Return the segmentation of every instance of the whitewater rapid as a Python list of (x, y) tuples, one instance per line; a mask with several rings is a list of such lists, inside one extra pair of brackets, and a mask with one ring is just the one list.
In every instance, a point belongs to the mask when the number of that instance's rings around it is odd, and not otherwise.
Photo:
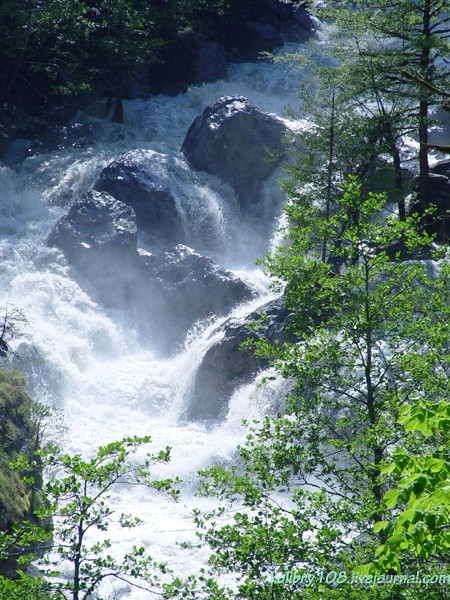
[[(212, 502), (194, 496), (197, 470), (219, 462), (232, 461), (236, 446), (246, 434), (241, 425), (242, 419), (260, 419), (286, 392), (286, 382), (276, 380), (260, 385), (256, 381), (235, 391), (225, 419), (214, 427), (183, 421), (183, 409), (197, 369), (206, 351), (224, 335), (215, 331), (226, 317), (195, 325), (181, 350), (173, 357), (161, 359), (156, 350), (140, 342), (124, 311), (104, 309), (91, 298), (88, 287), (81, 288), (61, 253), (44, 242), (55, 222), (66, 213), (71, 203), (92, 186), (102, 168), (123, 153), (140, 148), (154, 152), (156, 174), (169, 184), (193, 240), (200, 225), (206, 221), (213, 235), (198, 241), (198, 248), (244, 279), (258, 294), (257, 299), (232, 311), (232, 317), (244, 316), (273, 297), (268, 281), (254, 261), (279, 243), (279, 207), (282, 199), (275, 177), (266, 184), (257, 213), (243, 220), (237, 210), (237, 201), (231, 189), (213, 177), (191, 171), (179, 150), (192, 120), (219, 97), (238, 94), (246, 97), (260, 109), (283, 116), (286, 105), (296, 106), (299, 71), (283, 63), (265, 62), (230, 66), (230, 80), (191, 88), (183, 95), (125, 102), (125, 123), (121, 126), (96, 117), (98, 106), (92, 105), (74, 119), (92, 123), (96, 143), (81, 150), (69, 149), (28, 157), (22, 164), (11, 167), (0, 165), (0, 309), (7, 309), (16, 329), (11, 344), (16, 353), (13, 364), (27, 374), (31, 396), (62, 409), (66, 428), (53, 433), (64, 450), (89, 456), (100, 445), (132, 435), (152, 435), (154, 450), (172, 446), (172, 462), (160, 472), (167, 476), (179, 476), (183, 481), (179, 504), (141, 489), (124, 490), (112, 497), (116, 511), (132, 512), (144, 521), (138, 528), (127, 531), (113, 526), (109, 533), (117, 554), (135, 544), (144, 544), (155, 559), (167, 561), (177, 574), (184, 577), (206, 565), (208, 549), (181, 549), (176, 543), (196, 540), (191, 510)], [(122, 599), (140, 600), (149, 596), (123, 584), (113, 587)]]

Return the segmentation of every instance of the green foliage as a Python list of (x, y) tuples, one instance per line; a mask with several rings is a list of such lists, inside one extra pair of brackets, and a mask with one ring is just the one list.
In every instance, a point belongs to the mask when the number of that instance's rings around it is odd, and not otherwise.
[[(121, 99), (124, 93), (124, 87), (132, 78), (140, 66), (156, 61), (155, 52), (162, 44), (161, 32), (158, 28), (156, 22), (158, 13), (150, 3), (137, 0), (116, 0), (115, 2), (103, 4), (95, 14), (94, 29), (90, 37), (91, 49), (86, 57), (86, 61), (92, 73), (94, 85), (104, 93)], [(122, 120), (118, 114), (116, 120)]]
[(51, 97), (56, 91), (61, 92), (65, 86), (81, 91), (86, 87), (86, 77), (81, 74), (81, 65), (86, 53), (89, 33), (92, 27), (88, 5), (84, 2), (67, 2), (67, 0), (25, 1), (7, 0), (0, 5), (0, 52), (2, 56), (2, 71), (0, 75), (0, 103), (6, 110), (1, 112), (3, 131), (7, 133), (14, 129), (30, 127), (39, 123), (39, 111), (44, 107), (48, 110), (53, 104)]
[[(420, 197), (425, 207), (432, 198), (428, 198), (427, 180), (429, 172), (429, 151), (428, 136), (431, 123), (430, 107), (441, 102), (439, 88), (445, 88), (450, 72), (446, 58), (450, 52), (448, 12), (446, 3), (441, 0), (403, 0), (393, 3), (386, 0), (359, 0), (355, 2), (336, 2), (324, 13), (336, 21), (344, 41), (336, 53), (345, 59), (345, 68), (355, 99), (376, 115), (386, 141), (397, 161), (397, 175), (399, 176), (398, 138), (412, 127), (417, 133), (420, 145), (419, 152), (419, 187)], [(425, 85), (417, 86), (417, 79), (421, 80)]]
[(402, 571), (404, 553), (407, 552), (431, 562), (448, 562), (448, 554), (450, 547), (450, 462), (449, 457), (450, 437), (450, 403), (445, 399), (440, 400), (422, 400), (411, 406), (404, 406), (400, 412), (399, 422), (404, 426), (407, 432), (411, 432), (432, 440), (432, 447), (428, 454), (407, 452), (401, 447), (392, 454), (392, 462), (383, 469), (384, 474), (396, 473), (398, 480), (398, 486), (386, 492), (384, 498), (385, 504), (391, 515), (390, 520), (382, 521), (375, 524), (375, 530), (383, 533), (386, 542), (377, 549), (374, 561), (365, 567), (366, 573), (375, 570), (379, 572)]
[[(430, 107), (441, 102), (442, 90), (450, 74), (445, 58), (449, 52), (449, 30), (445, 5), (439, 0), (387, 2), (383, 0), (372, 0), (357, 2), (330, 2), (320, 13), (323, 18), (333, 20), (335, 26), (330, 30), (326, 51), (328, 66), (313, 64), (300, 55), (289, 55), (287, 59), (306, 64), (318, 82), (312, 85), (302, 80), (301, 97), (311, 95), (305, 101), (305, 106), (317, 108), (319, 113), (310, 132), (300, 136), (302, 161), (296, 161), (296, 166), (303, 165), (308, 174), (308, 163), (303, 155), (304, 150), (317, 161), (317, 148), (326, 153), (321, 165), (310, 173), (308, 184), (314, 186), (316, 172), (322, 173), (323, 183), (318, 194), (324, 194), (330, 187), (330, 183), (343, 169), (345, 178), (351, 174), (357, 175), (368, 190), (377, 191), (386, 190), (392, 200), (397, 202), (400, 219), (404, 221), (407, 211), (405, 196), (412, 191), (412, 183), (405, 180), (401, 152), (404, 136), (415, 133), (419, 139), (419, 186), (420, 196), (424, 201), (427, 197), (428, 157), (428, 134), (431, 124)], [(315, 135), (322, 143), (309, 139)], [(386, 160), (390, 157), (390, 169)], [(328, 161), (328, 169), (322, 168)]]
[(55, 598), (55, 596), (50, 589), (49, 584), (41, 578), (28, 575), (22, 573), (19, 580), (14, 580), (0, 576), (0, 600), (51, 600)]
[[(399, 424), (400, 407), (415, 407), (420, 400), (450, 392), (448, 377), (449, 334), (442, 324), (449, 322), (448, 269), (439, 262), (424, 263), (416, 258), (429, 251), (432, 239), (418, 230), (415, 218), (379, 217), (386, 199), (382, 194), (366, 193), (358, 180), (350, 178), (339, 197), (336, 193), (329, 215), (302, 193), (303, 177), (297, 190), (293, 178), (290, 183), (288, 244), (266, 259), (266, 267), (284, 291), (288, 308), (295, 313), (291, 325), (299, 341), (276, 346), (261, 342), (256, 344), (257, 353), (270, 356), (280, 373), (293, 381), (293, 392), (287, 400), (286, 412), (250, 426), (246, 444), (238, 449), (236, 467), (214, 467), (203, 473), (202, 493), (219, 497), (223, 506), (209, 514), (196, 514), (200, 537), (214, 550), (210, 560), (212, 572), (233, 572), (237, 578), (235, 598), (287, 598), (300, 593), (302, 598), (414, 598), (417, 590), (404, 588), (395, 582), (378, 587), (351, 583), (357, 579), (356, 566), (369, 560), (384, 537), (384, 529), (372, 526), (388, 515), (383, 495), (398, 478), (393, 471), (387, 477), (381, 473), (396, 445), (411, 454), (427, 447)], [(407, 571), (421, 567), (427, 572), (434, 567), (405, 551), (404, 562)], [(303, 579), (285, 575), (293, 571), (314, 575), (314, 585), (306, 587)], [(429, 588), (429, 598), (444, 598), (441, 588)], [(339, 585), (323, 575), (330, 572), (340, 574)]]
[[(154, 480), (150, 474), (150, 467), (157, 462), (166, 463), (170, 457), (170, 448), (154, 454), (148, 454), (144, 462), (134, 463), (130, 458), (142, 445), (150, 442), (150, 436), (126, 438), (99, 448), (93, 458), (85, 459), (79, 454), (71, 455), (63, 453), (57, 446), (50, 446), (36, 455), (48, 469), (48, 477), (43, 489), (46, 502), (34, 511), (41, 525), (34, 525), (28, 522), (17, 525), (13, 532), (0, 536), (0, 549), (5, 554), (16, 551), (22, 555), (19, 565), (25, 567), (51, 546), (51, 551), (39, 561), (41, 572), (47, 579), (37, 578), (35, 586), (41, 585), (44, 595), (48, 590), (60, 597), (75, 600), (84, 600), (92, 596), (102, 581), (108, 578), (115, 578), (149, 591), (160, 585), (158, 573), (167, 573), (166, 565), (156, 563), (146, 552), (145, 547), (135, 546), (118, 559), (110, 551), (112, 543), (105, 535), (113, 519), (125, 528), (135, 528), (141, 521), (129, 514), (116, 515), (109, 502), (112, 492), (119, 486), (144, 485), (177, 500), (178, 492), (173, 485), (179, 480)], [(19, 573), (20, 577), (14, 584), (6, 582), (2, 584), (25, 589), (31, 583), (26, 573)], [(31, 463), (23, 456), (16, 461), (14, 468), (21, 473), (28, 471)], [(72, 573), (68, 580), (59, 571), (64, 564), (69, 565)], [(26, 477), (27, 484), (33, 484), (33, 479)], [(92, 538), (96, 532), (97, 540)]]
[(162, 0), (151, 2), (140, 0), (114, 0), (109, 2), (58, 0), (4, 0), (0, 5), (0, 53), (2, 60), (2, 69), (0, 73), (0, 137), (42, 125), (47, 114), (69, 96), (91, 93), (114, 96), (118, 98), (116, 119), (120, 119), (121, 102), (126, 86), (141, 68), (157, 63), (164, 57), (161, 52), (165, 47), (178, 44), (186, 32), (203, 29), (202, 12), (209, 8), (223, 12), (229, 10), (225, 2), (213, 3), (206, 0)]

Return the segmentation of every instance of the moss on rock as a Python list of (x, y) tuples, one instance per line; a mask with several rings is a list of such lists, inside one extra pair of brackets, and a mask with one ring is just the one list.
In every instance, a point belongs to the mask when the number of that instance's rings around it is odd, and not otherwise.
[(10, 465), (20, 454), (31, 455), (35, 449), (36, 427), (32, 418), (33, 401), (26, 392), (24, 376), (19, 371), (8, 372), (0, 370), (0, 529), (5, 530), (15, 523), (30, 516), (31, 504), (31, 495), (20, 475), (11, 469)]

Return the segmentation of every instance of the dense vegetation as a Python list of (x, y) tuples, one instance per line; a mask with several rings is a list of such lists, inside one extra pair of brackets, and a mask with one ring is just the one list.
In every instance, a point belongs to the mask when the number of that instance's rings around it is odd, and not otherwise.
[[(22, 514), (15, 525), (0, 533), (0, 557), (7, 561), (13, 555), (17, 561), (15, 577), (0, 577), (0, 596), (2, 600), (33, 598), (64, 598), (72, 600), (88, 600), (104, 580), (113, 579), (150, 592), (159, 584), (159, 575), (167, 572), (166, 564), (157, 564), (147, 553), (144, 546), (133, 546), (130, 551), (120, 556), (110, 550), (112, 543), (106, 536), (113, 519), (126, 529), (137, 527), (141, 521), (130, 514), (115, 515), (108, 502), (112, 492), (119, 486), (143, 486), (158, 493), (167, 493), (176, 501), (178, 494), (171, 479), (153, 479), (150, 474), (151, 466), (159, 462), (166, 463), (171, 455), (169, 447), (155, 454), (148, 453), (143, 461), (132, 460), (132, 455), (152, 438), (128, 438), (100, 447), (91, 459), (83, 459), (81, 455), (64, 454), (57, 446), (50, 444), (29, 456), (23, 455), (10, 465), (19, 481), (24, 481), (29, 489), (39, 489), (46, 500), (33, 507), (33, 519), (29, 520)], [(45, 555), (40, 564), (42, 576), (32, 578), (25, 569), (41, 554)], [(46, 481), (42, 486), (32, 469), (37, 460), (46, 471)], [(71, 574), (67, 577), (61, 569), (68, 564)], [(61, 575), (62, 581), (54, 579)]]
[[(139, 466), (129, 465), (129, 453), (145, 440), (126, 440), (101, 449), (90, 462), (52, 449), (41, 458), (60, 472), (46, 487), (49, 505), (38, 513), (42, 520), (58, 515), (56, 555), (72, 564), (73, 579), (52, 586), (43, 579), (22, 574), (18, 581), (0, 580), (0, 598), (49, 598), (55, 591), (64, 598), (89, 598), (106, 575), (143, 580), (163, 597), (274, 599), (412, 599), (421, 594), (433, 600), (448, 598), (450, 530), (449, 428), (450, 418), (450, 293), (448, 196), (438, 205), (429, 159), (434, 149), (428, 140), (433, 108), (447, 98), (450, 17), (444, 0), (367, 0), (359, 2), (332, 2), (325, 16), (338, 22), (331, 68), (315, 69), (314, 101), (318, 110), (308, 130), (299, 135), (283, 185), (287, 198), (286, 244), (263, 262), (294, 316), (290, 326), (298, 341), (278, 345), (256, 342), (255, 353), (269, 357), (280, 374), (293, 382), (283, 413), (268, 416), (262, 423), (249, 423), (246, 443), (237, 450), (234, 467), (216, 466), (201, 474), (201, 493), (215, 496), (221, 505), (210, 514), (195, 513), (200, 538), (214, 552), (203, 575), (183, 580), (158, 579), (167, 566), (154, 564), (141, 548), (118, 563), (109, 556), (107, 538), (90, 547), (85, 535), (92, 527), (106, 531), (110, 514), (107, 501), (111, 486), (130, 476), (158, 490), (172, 490), (172, 482), (149, 480), (148, 468), (153, 460), (168, 460), (168, 450)], [(101, 10), (87, 2), (77, 3), (75, 13), (61, 20), (61, 2), (38, 4), (56, 13), (39, 12), (39, 35), (46, 30), (46, 44), (9, 33), (11, 47), (24, 49), (24, 56), (38, 55), (51, 42), (61, 58), (73, 43), (79, 52), (64, 66), (76, 91), (84, 87), (121, 97), (126, 75), (143, 58), (156, 61), (161, 49), (191, 25), (196, 10), (211, 8), (205, 2), (144, 4), (122, 0)], [(16, 55), (4, 77), (11, 97), (32, 63)], [(419, 140), (415, 177), (405, 171), (401, 145), (410, 133)], [(41, 527), (15, 531), (15, 542), (25, 547), (49, 531)], [(88, 39), (104, 58), (102, 68), (86, 69)], [(16, 19), (24, 18), (27, 33), (37, 16), (31, 9), (9, 13)], [(233, 16), (247, 5), (224, 2), (214, 8)], [(219, 574), (232, 573), (237, 579), (235, 587), (221, 586)], [(56, 94), (54, 72), (47, 71), (46, 85)], [(110, 68), (118, 75), (113, 87), (107, 90)], [(143, 17), (153, 33), (143, 42)], [(14, 539), (3, 537), (3, 551), (6, 555)], [(60, 39), (52, 22), (67, 27)], [(124, 526), (136, 526), (136, 520), (124, 516)]]
[[(219, 497), (222, 506), (208, 515), (197, 514), (200, 537), (212, 548), (211, 571), (238, 573), (237, 591), (224, 589), (225, 598), (415, 598), (425, 585), (427, 598), (447, 598), (450, 509), (448, 424), (450, 380), (450, 288), (448, 254), (448, 192), (441, 207), (430, 170), (428, 134), (432, 121), (432, 108), (445, 98), (448, 80), (449, 18), (445, 3), (436, 0), (336, 3), (328, 14), (340, 25), (332, 49), (332, 68), (313, 68), (319, 79), (309, 103), (319, 107), (310, 127), (298, 140), (299, 151), (287, 171), (291, 177), (282, 183), (288, 197), (286, 245), (263, 261), (294, 315), (291, 328), (299, 341), (279, 345), (256, 343), (256, 353), (270, 357), (277, 370), (294, 383), (284, 412), (248, 426), (247, 442), (238, 450), (237, 465), (231, 468), (215, 467), (203, 473), (202, 493)], [(414, 134), (420, 143), (415, 178), (407, 175), (400, 155), (406, 134)]]
[(217, 39), (224, 41), (235, 23), (252, 18), (270, 4), (269, 0), (151, 0), (113, 0), (106, 2), (91, 0), (3, 0), (0, 4), (0, 52), (2, 68), (0, 74), (0, 135), (28, 131), (51, 120), (68, 118), (71, 108), (71, 101), (105, 96), (116, 99), (115, 120), (120, 121), (122, 114), (121, 99), (127, 97), (130, 82), (144, 78), (148, 90), (158, 89), (157, 79), (163, 77), (193, 81), (193, 60), (197, 46), (204, 39)]

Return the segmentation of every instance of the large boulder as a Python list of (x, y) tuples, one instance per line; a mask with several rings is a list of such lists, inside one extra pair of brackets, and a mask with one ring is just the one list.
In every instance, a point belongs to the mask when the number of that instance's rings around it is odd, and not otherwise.
[(94, 261), (99, 260), (103, 257), (108, 260), (128, 257), (137, 251), (137, 236), (136, 217), (132, 208), (105, 192), (91, 191), (85, 194), (71, 206), (67, 215), (63, 217), (57, 222), (48, 238), (48, 244), (59, 248), (63, 250), (70, 262), (78, 267), (89, 267)]
[(218, 80), (228, 80), (228, 71), (226, 53), (225, 47), (220, 43), (213, 41), (205, 41), (200, 43), (196, 54), (194, 66), (195, 70), (194, 77), (194, 84), (212, 83)]
[(284, 123), (276, 117), (260, 110), (247, 99), (241, 96), (222, 97), (204, 110), (203, 114), (195, 119), (188, 131), (181, 150), (189, 162), (194, 168), (205, 171), (220, 178), (234, 188), (243, 206), (249, 206), (257, 201), (262, 182), (272, 174), (282, 161), (285, 152), (284, 141), (287, 129)]
[(165, 353), (170, 353), (182, 342), (187, 332), (197, 321), (216, 315), (226, 315), (236, 304), (252, 299), (254, 294), (253, 290), (232, 273), (222, 268), (210, 258), (201, 255), (186, 246), (179, 245), (170, 251), (153, 254), (137, 250), (137, 232), (134, 209), (104, 192), (93, 191), (86, 194), (70, 208), (68, 215), (57, 222), (48, 239), (48, 244), (60, 248), (76, 271), (82, 284), (88, 284), (88, 289), (98, 301), (108, 307), (118, 307), (128, 310), (138, 330), (151, 345)]
[(140, 313), (143, 309), (149, 318), (149, 308), (156, 315), (156, 319), (151, 319), (151, 332), (158, 346), (165, 350), (172, 347), (182, 340), (184, 335), (195, 322), (216, 315), (225, 315), (237, 304), (251, 299), (256, 295), (251, 288), (231, 272), (222, 268), (210, 258), (199, 254), (187, 246), (179, 245), (171, 251), (155, 255), (144, 255), (140, 257), (141, 281), (139, 294), (145, 301), (144, 306), (139, 308)]
[(71, 206), (67, 215), (63, 217), (56, 223), (47, 240), (48, 245), (56, 247), (63, 251), (69, 263), (93, 285), (99, 300), (109, 306), (126, 305), (130, 296), (130, 282), (127, 275), (137, 256), (137, 236), (136, 217), (132, 208), (104, 192), (91, 191), (85, 194)]
[[(240, 386), (250, 382), (257, 373), (268, 366), (268, 361), (264, 359), (256, 359), (252, 349), (242, 349), (241, 345), (246, 341), (260, 336), (270, 343), (277, 342), (281, 343), (296, 340), (288, 327), (291, 317), (290, 311), (286, 308), (284, 299), (280, 298), (268, 303), (243, 319), (228, 319), (213, 335), (219, 332), (223, 333), (223, 337), (206, 352), (196, 374), (185, 416), (189, 420), (216, 420), (221, 417), (225, 416), (229, 400), (235, 390)], [(259, 327), (256, 333), (249, 330), (249, 326), (262, 316), (264, 317), (264, 324)]]
[(151, 243), (158, 247), (167, 248), (184, 241), (185, 237), (181, 219), (176, 207), (175, 200), (166, 183), (156, 174), (152, 170), (151, 164), (155, 154), (138, 150), (130, 152), (111, 163), (103, 169), (94, 187), (95, 190), (105, 192), (131, 207), (136, 215), (137, 227), (148, 235)]

